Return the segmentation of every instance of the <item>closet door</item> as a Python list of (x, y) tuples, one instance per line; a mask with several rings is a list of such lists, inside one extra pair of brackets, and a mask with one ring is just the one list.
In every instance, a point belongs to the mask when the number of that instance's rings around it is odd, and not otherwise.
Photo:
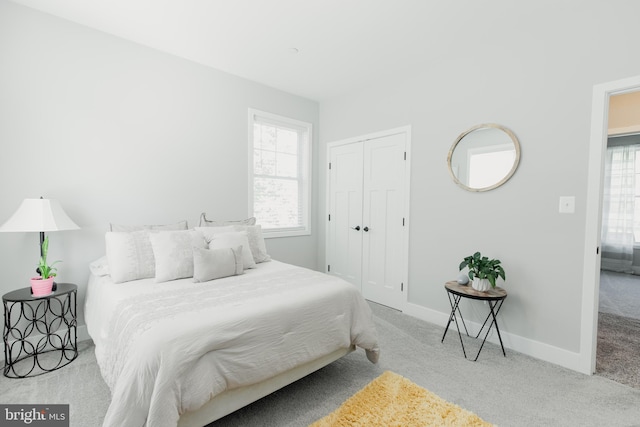
[(366, 141), (363, 147), (363, 211), (362, 227), (362, 293), (366, 299), (397, 309), (402, 309), (403, 258), (404, 196), (405, 159), (405, 134), (396, 134)]
[(346, 279), (360, 289), (366, 299), (394, 308), (402, 310), (404, 298), (403, 280), (406, 275), (406, 257), (405, 201), (407, 184), (407, 163), (406, 159), (407, 133), (400, 133), (332, 146), (329, 149), (328, 207), (327, 252), (328, 272)]
[(361, 290), (362, 254), (362, 210), (363, 146), (361, 142), (333, 147), (330, 151), (329, 210), (327, 259), (329, 272), (342, 278), (354, 284), (357, 288)]

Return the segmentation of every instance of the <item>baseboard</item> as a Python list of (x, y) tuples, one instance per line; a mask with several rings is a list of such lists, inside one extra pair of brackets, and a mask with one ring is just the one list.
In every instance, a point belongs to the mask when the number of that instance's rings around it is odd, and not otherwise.
[[(92, 340), (88, 332), (86, 325), (82, 325), (77, 327), (76, 332), (77, 342), (87, 341), (88, 340)], [(43, 335), (36, 335), (28, 338), (27, 341), (34, 344), (38, 342)], [(3, 357), (2, 355), (3, 365), (6, 363), (4, 356), (6, 353), (4, 352), (5, 348), (4, 342), (2, 343)]]
[[(512, 334), (501, 329), (501, 336), (505, 348), (582, 373), (586, 373), (582, 367), (584, 363), (581, 358), (579, 353), (573, 352), (513, 334)], [(449, 313), (444, 313), (415, 304), (407, 303), (404, 308), (404, 314), (406, 314), (439, 326), (444, 327), (448, 321)], [(464, 320), (471, 334), (476, 334), (479, 330), (482, 324), (475, 322)], [(493, 329), (486, 341), (499, 345), (499, 341), (496, 333)], [(449, 328), (455, 330), (455, 324), (452, 323)]]

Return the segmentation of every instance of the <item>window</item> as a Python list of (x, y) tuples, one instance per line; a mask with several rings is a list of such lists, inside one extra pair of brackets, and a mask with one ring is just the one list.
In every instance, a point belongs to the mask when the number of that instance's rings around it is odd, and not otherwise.
[(638, 153), (637, 146), (631, 145), (609, 145), (606, 152), (603, 190), (601, 244), (601, 268), (603, 269), (629, 273), (633, 272), (634, 245), (637, 245), (638, 227), (637, 203), (638, 197), (636, 181), (638, 180)]
[(636, 244), (640, 244), (640, 151), (636, 145), (634, 155), (635, 159), (635, 163), (634, 168), (635, 176), (634, 183), (635, 181), (634, 196), (634, 219), (633, 223), (634, 227), (634, 239)]
[(609, 148), (610, 175), (605, 184), (605, 189), (609, 211), (604, 225), (611, 231), (619, 234), (624, 233), (624, 227), (632, 224), (635, 243), (640, 244), (640, 146), (629, 146), (623, 151), (622, 147)]
[(249, 109), (249, 214), (257, 218), (257, 222), (262, 225), (265, 237), (278, 237), (304, 235), (310, 235), (310, 204), (311, 134), (312, 124), (260, 111)]

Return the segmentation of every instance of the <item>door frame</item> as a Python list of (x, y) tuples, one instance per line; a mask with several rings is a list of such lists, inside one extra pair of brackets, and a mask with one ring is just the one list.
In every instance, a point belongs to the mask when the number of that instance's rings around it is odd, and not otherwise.
[[(405, 134), (405, 138), (406, 144), (405, 149), (407, 157), (404, 178), (403, 176), (405, 198), (403, 207), (405, 222), (402, 239), (402, 276), (404, 287), (402, 292), (401, 311), (405, 311), (404, 310), (408, 301), (409, 277), (409, 240), (410, 218), (410, 191), (411, 157), (411, 125), (407, 125), (401, 127), (380, 131), (359, 136), (330, 142), (326, 144), (327, 161), (325, 167), (329, 167), (331, 149), (337, 146), (360, 142), (366, 143), (366, 141), (398, 134)], [(325, 220), (327, 222), (330, 208), (330, 174), (327, 173), (326, 182)], [(325, 229), (325, 259), (329, 260), (329, 237), (328, 226)], [(328, 273), (327, 268), (325, 263), (324, 271)]]
[(609, 99), (613, 95), (622, 94), (640, 90), (640, 75), (629, 78), (600, 84), (593, 86), (591, 125), (588, 168), (584, 251), (580, 349), (580, 353), (578, 370), (589, 375), (595, 373), (596, 364), (597, 336), (601, 256), (600, 252), (601, 236), (604, 159), (607, 144)]

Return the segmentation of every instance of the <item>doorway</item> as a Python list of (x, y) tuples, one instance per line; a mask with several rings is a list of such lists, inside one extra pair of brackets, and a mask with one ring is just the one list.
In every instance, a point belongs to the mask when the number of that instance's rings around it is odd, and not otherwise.
[(635, 368), (637, 364), (636, 358), (640, 348), (640, 185), (640, 91), (610, 95), (602, 206), (601, 259), (597, 331), (596, 374), (620, 383), (640, 388), (640, 376)]
[(602, 197), (603, 192), (604, 158), (607, 143), (609, 104), (611, 96), (633, 92), (640, 90), (640, 76), (597, 85), (593, 89), (593, 93), (589, 158), (589, 167), (587, 191), (583, 281), (581, 336), (580, 354), (578, 370), (587, 374), (595, 374), (596, 366), (596, 358), (599, 302), (601, 255)]
[(327, 150), (329, 162), (327, 178), (327, 272), (349, 281), (360, 290), (365, 298), (372, 301), (402, 311), (407, 298), (408, 255), (409, 155), (410, 128), (406, 127), (327, 144)]

